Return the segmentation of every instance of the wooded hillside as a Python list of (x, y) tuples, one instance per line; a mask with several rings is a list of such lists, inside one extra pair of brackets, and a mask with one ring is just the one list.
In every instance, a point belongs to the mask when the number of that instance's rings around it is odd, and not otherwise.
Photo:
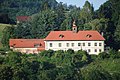
[[(2, 14), (7, 13), (8, 15), (8, 19), (12, 19), (10, 21), (14, 20), (15, 22), (15, 17), (20, 15), (31, 16), (31, 20), (28, 21), (23, 23), (17, 24), (17, 27), (12, 27), (12, 32), (10, 32), (8, 40), (4, 38), (8, 38), (3, 35), (3, 36), (2, 42), (4, 46), (8, 46), (8, 42), (9, 38), (45, 38), (51, 30), (71, 30), (71, 26), (73, 21), (75, 20), (78, 28), (78, 30), (96, 30), (100, 32), (101, 33), (103, 32), (104, 34), (106, 46), (108, 46), (112, 48), (117, 50), (120, 49), (120, 8), (120, 1), (113, 0), (109, 0), (102, 5), (100, 7), (98, 10), (94, 11), (94, 6), (87, 1), (86, 1), (83, 7), (84, 8), (80, 8), (75, 6), (70, 5), (70, 6), (67, 5), (62, 3), (58, 3), (54, 0), (35, 0), (37, 1), (31, 0), (15, 0), (17, 1), (11, 0), (2, 0), (1, 3), (0, 10)], [(5, 29), (9, 29), (11, 28), (7, 28)], [(9, 31), (11, 30), (7, 30), (5, 31)], [(7, 21), (6, 18), (5, 21)]]

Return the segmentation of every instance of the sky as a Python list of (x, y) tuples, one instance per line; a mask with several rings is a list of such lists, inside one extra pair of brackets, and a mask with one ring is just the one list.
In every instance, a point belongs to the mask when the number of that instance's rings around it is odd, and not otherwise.
[[(75, 5), (78, 7), (82, 8), (82, 7), (84, 4), (86, 0), (56, 0), (58, 2), (68, 3), (66, 4), (68, 5), (72, 5), (70, 4)], [(93, 6), (95, 10), (99, 9), (100, 5), (107, 1), (108, 0), (87, 0), (88, 1), (92, 4), (93, 4)]]

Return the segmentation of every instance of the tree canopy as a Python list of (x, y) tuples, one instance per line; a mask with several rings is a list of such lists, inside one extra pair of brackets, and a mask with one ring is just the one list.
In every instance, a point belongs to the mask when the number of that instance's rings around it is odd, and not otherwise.
[(100, 80), (98, 79), (107, 80), (119, 80), (120, 76), (119, 77), (120, 71), (120, 52), (117, 52), (113, 50), (110, 50), (109, 53), (100, 53), (100, 54), (96, 56), (87, 54), (86, 52), (81, 50), (77, 51), (74, 51), (70, 49), (71, 50), (63, 51), (62, 50), (56, 51), (50, 50), (44, 51), (38, 54), (28, 54), (17, 52), (9, 51), (9, 52), (4, 54), (0, 54), (0, 79), (3, 80), (20, 80), (22, 79), (29, 80), (33, 79), (38, 80), (62, 80), (60, 79), (69, 80), (88, 80), (89, 77), (89, 80)]

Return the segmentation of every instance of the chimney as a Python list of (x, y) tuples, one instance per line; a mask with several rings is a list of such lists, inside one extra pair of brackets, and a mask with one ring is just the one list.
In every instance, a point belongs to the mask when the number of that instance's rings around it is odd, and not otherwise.
[(73, 33), (77, 33), (77, 27), (75, 23), (75, 19), (73, 22), (72, 29)]

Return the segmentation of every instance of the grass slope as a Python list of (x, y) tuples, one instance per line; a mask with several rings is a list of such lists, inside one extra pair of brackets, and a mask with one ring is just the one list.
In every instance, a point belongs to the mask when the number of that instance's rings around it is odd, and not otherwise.
[(2, 33), (4, 28), (7, 26), (12, 26), (9, 24), (0, 24), (0, 49), (2, 47), (1, 40), (3, 33)]

